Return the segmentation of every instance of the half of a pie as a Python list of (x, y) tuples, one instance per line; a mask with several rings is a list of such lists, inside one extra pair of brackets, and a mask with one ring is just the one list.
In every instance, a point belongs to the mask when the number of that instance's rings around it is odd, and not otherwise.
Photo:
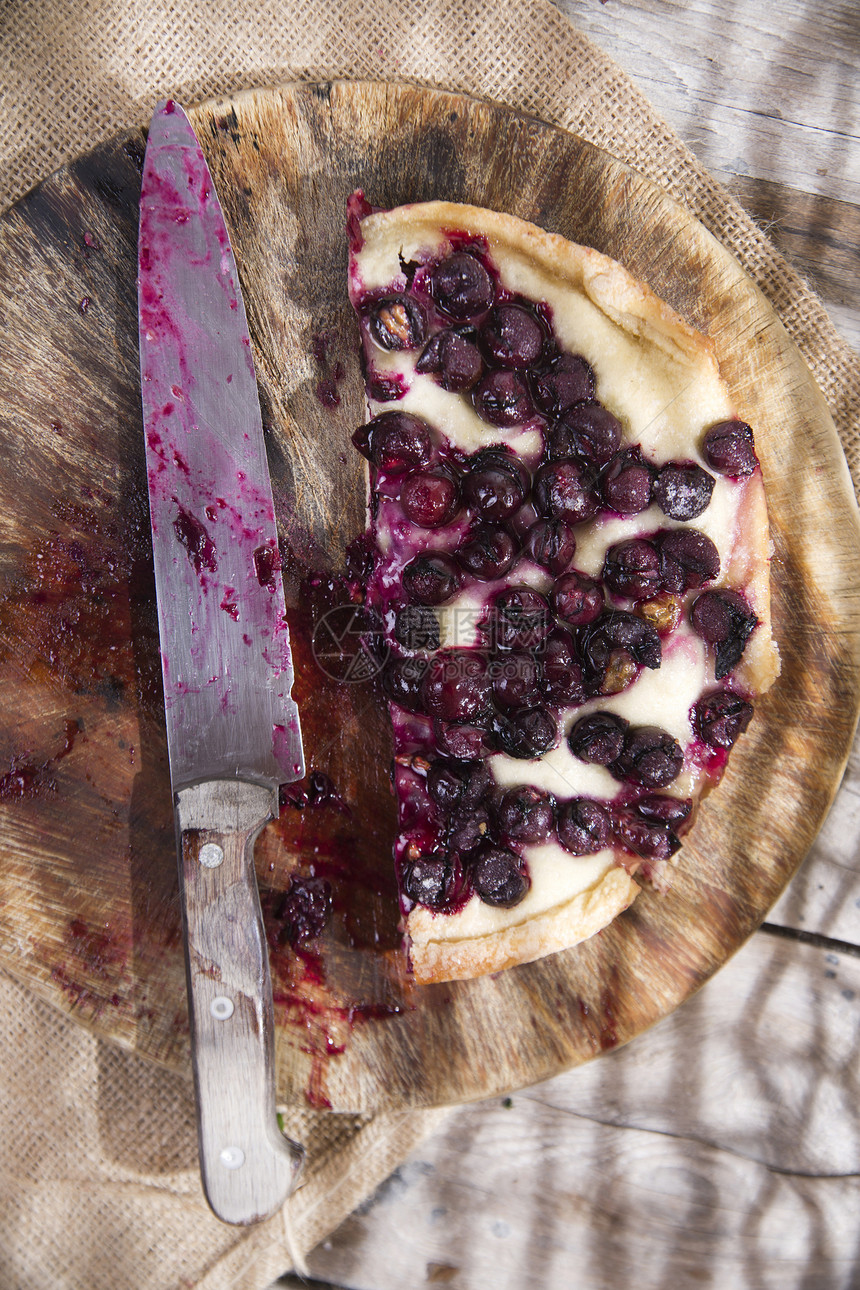
[(412, 971), (419, 983), (471, 977), (532, 960), (589, 938), (613, 920), (638, 894), (637, 878), (665, 890), (677, 850), (703, 792), (719, 781), (730, 749), (753, 715), (753, 701), (779, 673), (770, 620), (768, 523), (763, 484), (751, 428), (736, 416), (709, 342), (618, 263), (503, 213), (440, 202), (375, 212), (358, 193), (351, 200), (349, 290), (360, 324), (370, 421), (353, 438), (368, 462), (371, 565), (365, 591), (384, 638), (381, 684), (392, 718), (399, 828), (393, 850)]

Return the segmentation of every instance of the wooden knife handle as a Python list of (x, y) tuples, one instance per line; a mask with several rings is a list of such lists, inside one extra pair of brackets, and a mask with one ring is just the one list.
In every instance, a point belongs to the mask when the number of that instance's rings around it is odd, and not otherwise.
[(213, 781), (182, 789), (176, 795), (180, 885), (183, 913), (193, 1066), (197, 1101), (199, 1155), (204, 1190), (213, 1212), (226, 1223), (248, 1224), (267, 1217), (280, 1208), (296, 1184), (304, 1150), (279, 1132), (275, 1107), (273, 1006), (269, 967), (253, 858), (254, 841), (265, 823), (278, 815), (277, 791), (241, 781)]

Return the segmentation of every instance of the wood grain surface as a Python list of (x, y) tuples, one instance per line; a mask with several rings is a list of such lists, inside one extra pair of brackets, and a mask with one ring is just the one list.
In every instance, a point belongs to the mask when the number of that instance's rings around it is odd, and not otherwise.
[(860, 146), (860, 110), (858, 106), (858, 9), (850, 0), (779, 0), (763, 7), (746, 0), (617, 0), (607, 5), (588, 0), (554, 0), (575, 26), (623, 69), (704, 166), (742, 204), (789, 262), (802, 273), (825, 303), (831, 320), (847, 341), (860, 352)]
[[(403, 87), (348, 84), (255, 92), (193, 113), (231, 227), (248, 309), (266, 423), (309, 766), (330, 776), (338, 796), (298, 810), (288, 803), (257, 844), (257, 865), (272, 950), (281, 1094), (344, 1110), (468, 1100), (527, 1085), (616, 1046), (667, 1014), (710, 976), (756, 928), (800, 863), (824, 818), (850, 748), (858, 706), (857, 522), (853, 496), (835, 430), (808, 370), (765, 301), (722, 248), (661, 192), (579, 139), (491, 105)], [(388, 734), (373, 684), (345, 684), (316, 663), (311, 640), (324, 612), (336, 606), (346, 544), (363, 528), (361, 467), (347, 440), (364, 416), (355, 331), (345, 295), (344, 202), (355, 186), (379, 206), (440, 196), (503, 209), (615, 255), (713, 339), (740, 413), (755, 426), (772, 510), (775, 629), (784, 669), (682, 853), (673, 892), (663, 899), (647, 893), (607, 933), (565, 954), (478, 982), (418, 989), (403, 974), (388, 856), (394, 811), (387, 787)], [(43, 184), (0, 221), (0, 287), (5, 325), (0, 383), (2, 525), (0, 622), (3, 860), (0, 883), (0, 962), (98, 1032), (171, 1065), (187, 1062), (187, 1023), (138, 406), (134, 271), (141, 136), (129, 135), (104, 146)], [(297, 955), (280, 943), (279, 910), (294, 858), (330, 878), (336, 914), (319, 955)]]

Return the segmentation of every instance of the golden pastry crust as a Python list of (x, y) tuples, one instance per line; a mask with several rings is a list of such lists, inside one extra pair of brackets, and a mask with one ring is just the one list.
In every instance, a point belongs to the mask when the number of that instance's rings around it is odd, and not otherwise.
[(405, 240), (429, 246), (444, 239), (445, 229), (485, 239), (491, 256), (497, 247), (512, 249), (557, 280), (583, 292), (621, 328), (685, 354), (692, 362), (706, 361), (716, 366), (711, 340), (691, 327), (646, 285), (632, 275), (623, 265), (593, 248), (575, 243), (508, 214), (467, 205), (438, 201), (403, 206), (370, 214), (361, 223), (364, 262), (375, 247), (387, 250), (394, 241), (401, 247)]
[(757, 472), (746, 483), (738, 518), (738, 528), (744, 539), (733, 543), (731, 558), (717, 585), (743, 589), (759, 620), (759, 625), (753, 633), (734, 674), (740, 684), (755, 696), (766, 692), (778, 677), (780, 669), (778, 648), (772, 634), (770, 583), (770, 553), (771, 545), (766, 498), (761, 472)]
[[(443, 258), (452, 248), (451, 236), (479, 239), (509, 292), (549, 303), (560, 348), (582, 355), (597, 373), (599, 401), (625, 424), (624, 445), (639, 443), (651, 462), (695, 461), (705, 466), (701, 445), (707, 427), (735, 415), (710, 339), (694, 329), (650, 289), (609, 257), (503, 213), (445, 202), (432, 202), (367, 214), (361, 221), (361, 246), (354, 245), (350, 263), (350, 296), (358, 308), (364, 293), (406, 289), (405, 264)], [(469, 918), (414, 906), (405, 921), (414, 976), (420, 983), (473, 977), (530, 961), (576, 944), (598, 932), (628, 907), (640, 889), (630, 876), (640, 861), (620, 847), (614, 853), (615, 864), (587, 889), (534, 909), (495, 910), (493, 921), (471, 934)], [(742, 590), (759, 621), (731, 678), (733, 687), (751, 698), (766, 691), (779, 673), (779, 659), (771, 627), (768, 515), (760, 469), (744, 480), (717, 480), (713, 539), (721, 552), (720, 576), (708, 587)], [(461, 451), (472, 454), (487, 438), (487, 426), (478, 423), (472, 410), (415, 375), (415, 355), (397, 355), (394, 370), (407, 375), (402, 403), (370, 404), (374, 414), (397, 407), (427, 418)], [(714, 785), (714, 776), (700, 771), (684, 775), (668, 792), (697, 800)], [(634, 519), (640, 533), (677, 526), (653, 507)], [(490, 438), (526, 453), (530, 441), (515, 428), (509, 432), (492, 430)], [(578, 541), (577, 553), (592, 560), (592, 569), (574, 559), (574, 568), (599, 577), (604, 551), (598, 546), (588, 557)], [(648, 874), (654, 886), (665, 887), (665, 862)], [(696, 697), (715, 686), (712, 662), (709, 681), (703, 669)]]
[[(632, 904), (640, 889), (623, 867), (611, 867), (598, 882), (557, 908), (546, 911), (529, 919), (483, 935), (456, 940), (434, 938), (434, 931), (440, 916), (417, 906), (407, 918), (406, 929), (410, 945), (410, 961), (415, 979), (420, 984), (478, 977), (529, 962), (580, 943), (603, 929)], [(513, 920), (517, 911), (511, 910)]]

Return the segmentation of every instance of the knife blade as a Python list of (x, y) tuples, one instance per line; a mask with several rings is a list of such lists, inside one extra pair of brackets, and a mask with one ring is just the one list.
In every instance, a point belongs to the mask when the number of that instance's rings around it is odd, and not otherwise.
[(246, 314), (228, 232), (209, 169), (189, 119), (178, 103), (166, 99), (155, 107), (146, 148), (140, 205), (138, 287), (141, 390), (169, 761), (176, 821), (201, 1175), (208, 1202), (218, 1217), (230, 1223), (251, 1223), (278, 1210), (295, 1185), (303, 1152), (280, 1133), (275, 1110), (273, 1005), (267, 954), (253, 859), (254, 841), (265, 824), (278, 815), (278, 785), (303, 777), (304, 765), (299, 717), (291, 692), (294, 679), (270, 478)]

